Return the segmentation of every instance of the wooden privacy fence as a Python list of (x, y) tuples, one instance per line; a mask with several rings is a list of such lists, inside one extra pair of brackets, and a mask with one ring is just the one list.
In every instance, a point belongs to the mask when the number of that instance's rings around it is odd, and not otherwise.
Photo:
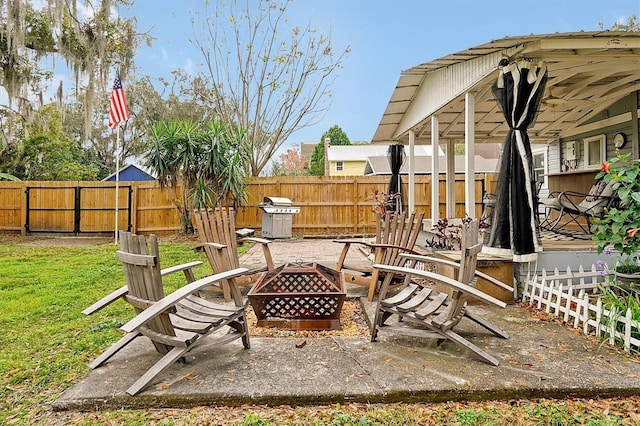
[[(389, 180), (388, 176), (304, 177), (291, 177), (252, 178), (248, 180), (248, 205), (237, 207), (236, 224), (238, 228), (262, 229), (262, 212), (258, 206), (267, 197), (284, 197), (292, 200), (292, 204), (301, 208), (300, 213), (293, 215), (293, 234), (306, 236), (321, 235), (332, 236), (369, 234), (375, 231), (372, 195), (375, 189), (386, 192)], [(116, 191), (114, 182), (58, 181), (40, 181), (6, 182), (0, 181), (0, 232), (25, 234), (52, 233), (81, 235), (112, 234), (116, 227)], [(173, 234), (179, 231), (179, 215), (173, 203), (175, 191), (168, 189), (161, 190), (157, 182), (120, 182), (118, 193), (118, 229), (126, 229), (139, 234)], [(430, 218), (431, 176), (415, 176), (415, 211), (424, 211)], [(494, 174), (477, 174), (475, 180), (476, 204), (476, 217), (482, 213), (482, 197), (485, 189), (494, 178)], [(464, 217), (464, 175), (457, 175), (455, 189), (456, 199), (455, 217)], [(445, 184), (443, 176), (440, 180), (440, 216), (445, 217)], [(403, 183), (405, 195), (408, 191), (405, 176)]]

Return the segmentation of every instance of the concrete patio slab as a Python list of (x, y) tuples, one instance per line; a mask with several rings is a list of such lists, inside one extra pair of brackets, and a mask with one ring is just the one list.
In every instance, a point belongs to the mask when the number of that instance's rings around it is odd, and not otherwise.
[(159, 357), (148, 340), (140, 338), (104, 366), (93, 371), (61, 395), (53, 404), (54, 410), (170, 407), (189, 407), (202, 405), (287, 404), (298, 405), (339, 403), (352, 401), (368, 403), (500, 399), (626, 396), (640, 394), (640, 367), (638, 358), (607, 347), (556, 322), (539, 320), (518, 306), (510, 306), (505, 310), (475, 306), (475, 310), (511, 335), (508, 340), (491, 336), (469, 321), (460, 323), (460, 333), (499, 359), (501, 363), (497, 368), (484, 363), (462, 348), (448, 341), (438, 347), (433, 340), (381, 334), (378, 342), (372, 343), (365, 337), (343, 337), (307, 338), (305, 347), (297, 348), (298, 338), (252, 337), (252, 348), (246, 351), (239, 342), (212, 349), (205, 345), (193, 351), (186, 364), (174, 364), (136, 397), (127, 396), (124, 391)]
[[(128, 396), (124, 391), (160, 357), (146, 338), (139, 338), (105, 365), (92, 371), (52, 403), (54, 410), (180, 407), (257, 404), (278, 405), (330, 404), (352, 401), (369, 403), (500, 399), (585, 397), (589, 398), (640, 395), (640, 358), (609, 347), (560, 323), (537, 318), (518, 305), (510, 305), (505, 309), (473, 306), (477, 313), (510, 334), (507, 340), (492, 336), (471, 321), (463, 320), (455, 330), (500, 360), (498, 368), (488, 365), (473, 356), (469, 351), (448, 341), (437, 347), (435, 340), (405, 337), (381, 332), (377, 342), (370, 342), (368, 336), (307, 338), (304, 347), (296, 347), (301, 338), (251, 337), (251, 349), (244, 349), (239, 340), (217, 349), (203, 345), (191, 352), (186, 363), (173, 365), (135, 397)], [(326, 240), (276, 241), (272, 248), (276, 264), (299, 258), (334, 266), (341, 246)], [(364, 288), (348, 285), (348, 297), (357, 298), (363, 294)], [(366, 315), (372, 316), (376, 305), (360, 298)], [(246, 260), (253, 254), (250, 249)]]

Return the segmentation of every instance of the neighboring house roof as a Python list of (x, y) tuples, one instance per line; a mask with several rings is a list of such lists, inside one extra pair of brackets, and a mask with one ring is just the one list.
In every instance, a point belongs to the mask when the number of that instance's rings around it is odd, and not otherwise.
[[(368, 158), (365, 167), (364, 175), (391, 175), (391, 170), (388, 158), (385, 156), (373, 156)], [(474, 158), (476, 173), (496, 173), (499, 159), (495, 158), (488, 159), (477, 155)], [(415, 174), (431, 174), (431, 156), (421, 156), (415, 155)], [(455, 171), (461, 173), (465, 171), (464, 155), (455, 155)], [(445, 173), (446, 159), (440, 156), (439, 161), (439, 174)], [(401, 174), (409, 174), (409, 161), (404, 161), (401, 170)]]
[(310, 161), (312, 154), (317, 143), (306, 143), (304, 142), (300, 144), (300, 150), (301, 154), (305, 159), (308, 163)]
[[(367, 158), (373, 156), (382, 156), (386, 157), (388, 149), (388, 145), (376, 144), (358, 144), (356, 145), (340, 145), (330, 146), (328, 153), (328, 158), (330, 162), (343, 161), (366, 161)], [(430, 145), (420, 145), (415, 147), (414, 152), (416, 156), (421, 155), (431, 156), (432, 148)], [(441, 149), (440, 155), (444, 155)]]
[(542, 61), (547, 65), (548, 77), (544, 96), (535, 122), (527, 132), (532, 143), (544, 143), (584, 132), (580, 128), (600, 117), (604, 111), (619, 100), (640, 89), (640, 33), (604, 31), (576, 32), (506, 37), (403, 70), (372, 139), (374, 143), (387, 144), (391, 141), (407, 143), (410, 130), (415, 133), (415, 143), (431, 143), (431, 117), (437, 113), (441, 138), (463, 140), (465, 135), (465, 98), (467, 93), (474, 93), (475, 121), (475, 142), (499, 142), (504, 140), (508, 129), (504, 117), (493, 96), (491, 86), (498, 78), (498, 63), (505, 58), (512, 60), (524, 58), (535, 61)]
[[(142, 166), (134, 164), (130, 164), (120, 168), (119, 178), (120, 181), (145, 181), (156, 180), (156, 176), (155, 178), (150, 171)], [(115, 172), (102, 180), (104, 181), (116, 181), (116, 174)]]

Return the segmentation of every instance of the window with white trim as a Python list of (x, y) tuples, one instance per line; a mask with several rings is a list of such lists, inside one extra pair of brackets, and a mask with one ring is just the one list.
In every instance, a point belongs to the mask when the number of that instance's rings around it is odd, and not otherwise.
[(599, 169), (606, 158), (606, 137), (605, 134), (587, 138), (584, 139), (584, 169)]
[(344, 169), (344, 162), (340, 161), (339, 161), (337, 162), (336, 163), (336, 171), (343, 171)]
[(535, 181), (539, 183), (541, 190), (545, 190), (548, 188), (547, 173), (547, 153), (546, 148), (544, 151), (534, 152), (532, 153), (533, 157), (533, 161), (534, 177)]

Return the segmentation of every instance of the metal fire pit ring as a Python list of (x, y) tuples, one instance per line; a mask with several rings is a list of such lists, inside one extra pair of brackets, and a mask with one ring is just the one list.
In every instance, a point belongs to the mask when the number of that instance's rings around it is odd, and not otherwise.
[(264, 273), (257, 283), (252, 287), (248, 294), (248, 298), (253, 308), (257, 318), (257, 326), (262, 327), (272, 326), (285, 329), (296, 330), (335, 330), (340, 329), (340, 314), (346, 295), (344, 279), (343, 274), (325, 266), (312, 262), (298, 262), (288, 263)]

